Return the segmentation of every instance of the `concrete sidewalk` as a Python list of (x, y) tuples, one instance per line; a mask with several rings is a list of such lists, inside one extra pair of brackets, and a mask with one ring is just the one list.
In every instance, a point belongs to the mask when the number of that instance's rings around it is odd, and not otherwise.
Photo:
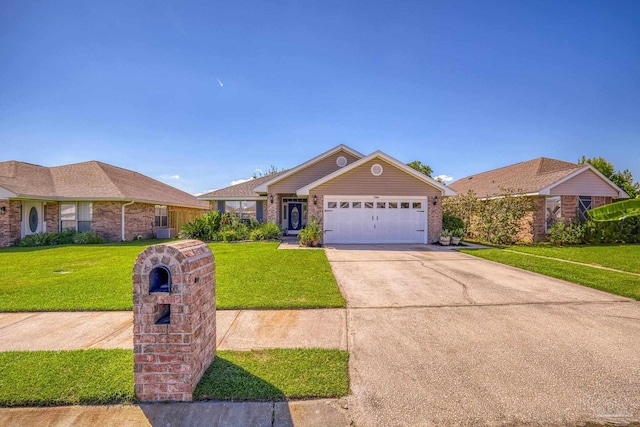
[[(346, 309), (309, 309), (307, 310), (216, 310), (217, 332), (217, 350), (243, 350), (269, 348), (347, 348)], [(98, 348), (104, 349), (111, 348), (133, 349), (133, 312), (115, 312), (48, 312), (26, 313), (0, 313), (0, 351), (27, 350), (64, 350)]]
[[(209, 402), (90, 406), (73, 406), (42, 408), (0, 408), (0, 426), (45, 426), (56, 427), (81, 425), (140, 426), (230, 426), (246, 425), (271, 427), (302, 426), (350, 426), (350, 419), (347, 412), (346, 398), (281, 402)], [(306, 310), (220, 310), (216, 312), (218, 350), (243, 350), (269, 348), (298, 348), (311, 347), (347, 349), (346, 309), (310, 309)], [(114, 348), (133, 349), (133, 317), (131, 312), (48, 312), (44, 313), (0, 313), (0, 351), (21, 350), (61, 350), (99, 348)]]
[(0, 408), (0, 426), (41, 426), (53, 427), (82, 426), (147, 427), (151, 426), (158, 427), (207, 427), (211, 426), (224, 427), (248, 426), (265, 427), (288, 427), (292, 426), (319, 427), (335, 427), (350, 426), (350, 421), (346, 411), (346, 400), (320, 399), (315, 400), (280, 402), (208, 402), (94, 406), (76, 406), (41, 408)]

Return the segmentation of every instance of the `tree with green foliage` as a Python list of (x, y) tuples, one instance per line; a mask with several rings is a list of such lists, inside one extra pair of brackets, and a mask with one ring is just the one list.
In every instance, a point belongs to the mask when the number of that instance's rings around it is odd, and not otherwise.
[(424, 174), (429, 177), (431, 177), (433, 172), (432, 168), (429, 166), (417, 160), (407, 163), (408, 166)]
[(640, 182), (634, 182), (632, 173), (627, 168), (623, 171), (616, 171), (613, 164), (602, 157), (587, 158), (583, 155), (578, 161), (579, 164), (589, 164), (596, 168), (600, 172), (628, 194), (630, 198), (640, 197)]

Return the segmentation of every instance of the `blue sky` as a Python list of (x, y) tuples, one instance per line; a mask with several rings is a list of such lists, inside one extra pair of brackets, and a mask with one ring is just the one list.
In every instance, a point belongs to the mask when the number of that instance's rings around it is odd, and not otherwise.
[(541, 156), (576, 162), (580, 156), (604, 156), (619, 169), (630, 169), (640, 181), (640, 1), (314, 1), (58, 1), (0, 0), (0, 160), (18, 160), (50, 166), (94, 159), (132, 169), (192, 193), (223, 187), (233, 180), (250, 177), (257, 169), (292, 167), (342, 142), (365, 154), (379, 149), (405, 162), (419, 160), (431, 166), (435, 175), (444, 174), (455, 178)]

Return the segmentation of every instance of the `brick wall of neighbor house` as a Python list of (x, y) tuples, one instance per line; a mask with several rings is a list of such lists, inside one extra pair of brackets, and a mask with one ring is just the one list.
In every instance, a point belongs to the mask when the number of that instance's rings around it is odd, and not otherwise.
[(139, 203), (134, 203), (133, 205), (125, 207), (125, 240), (132, 240), (141, 235), (143, 239), (154, 238), (155, 211), (155, 205)]
[(534, 206), (533, 219), (533, 231), (532, 240), (536, 242), (546, 240), (545, 220), (546, 221), (545, 211), (546, 207), (546, 196), (536, 196), (531, 198)]
[(121, 241), (121, 206), (125, 203), (121, 202), (93, 202), (93, 219), (92, 230), (109, 242), (116, 242)]
[(578, 203), (578, 196), (561, 196), (561, 216), (565, 219), (565, 225), (575, 221), (577, 217)]
[(433, 196), (429, 196), (427, 201), (428, 223), (428, 238), (427, 243), (432, 243), (438, 241), (439, 237), (439, 234), (442, 230), (442, 196), (439, 196), (439, 199), (436, 205), (432, 205), (434, 200)]
[(48, 201), (44, 207), (45, 211), (44, 219), (46, 224), (46, 232), (58, 233), (60, 225), (59, 219), (61, 217), (59, 216), (60, 212), (59, 203), (54, 201)]
[(592, 199), (592, 208), (600, 207), (601, 206), (612, 203), (612, 197), (604, 196), (593, 196)]
[(4, 199), (0, 201), (0, 206), (6, 206), (6, 214), (0, 214), (0, 247), (13, 245), (21, 236), (21, 201), (9, 200)]

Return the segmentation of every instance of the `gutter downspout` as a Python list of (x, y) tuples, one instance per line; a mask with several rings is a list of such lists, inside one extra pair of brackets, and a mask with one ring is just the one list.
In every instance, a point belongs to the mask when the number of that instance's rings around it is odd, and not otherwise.
[(134, 204), (135, 200), (131, 200), (133, 201), (126, 203), (122, 205), (121, 210), (121, 237), (122, 241), (126, 241), (125, 234), (125, 207)]

